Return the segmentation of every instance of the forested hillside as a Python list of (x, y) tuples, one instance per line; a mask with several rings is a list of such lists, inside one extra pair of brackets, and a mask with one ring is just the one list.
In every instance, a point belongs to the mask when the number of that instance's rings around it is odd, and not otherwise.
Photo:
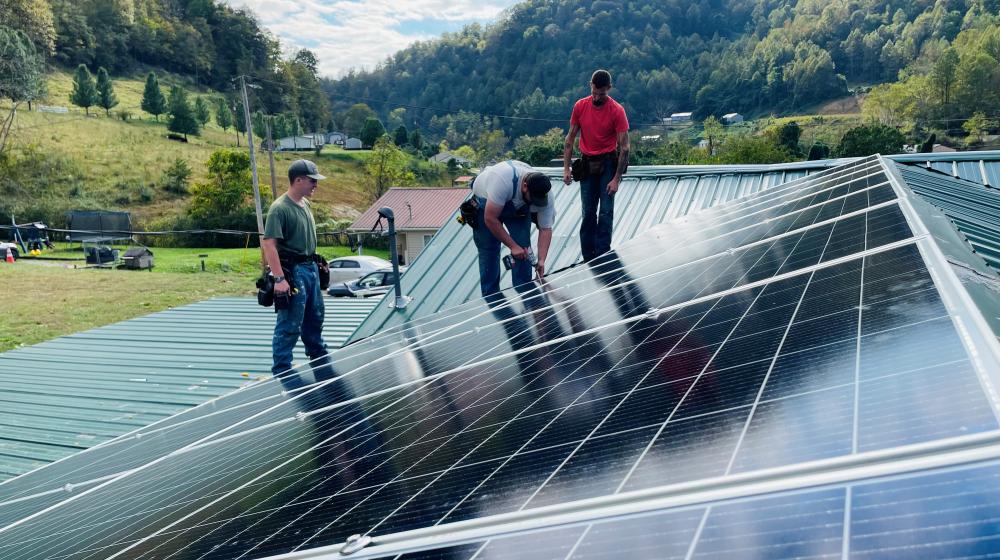
[(54, 0), (48, 1), (33, 0), (39, 4), (51, 4), (52, 21), (50, 45), (53, 61), (70, 69), (82, 63), (95, 70), (103, 66), (113, 75), (128, 75), (143, 67), (153, 67), (188, 76), (195, 86), (204, 86), (233, 95), (233, 78), (242, 74), (251, 75), (267, 83), (254, 94), (266, 114), (290, 113), (296, 115), (306, 130), (326, 129), (330, 119), (329, 106), (319, 87), (316, 57), (305, 49), (283, 60), (278, 40), (258, 23), (253, 13), (244, 9), (234, 9), (214, 0)]
[(566, 121), (570, 101), (585, 95), (588, 76), (597, 67), (609, 68), (615, 76), (614, 96), (628, 106), (634, 123), (651, 122), (674, 111), (694, 110), (701, 116), (736, 111), (752, 114), (790, 111), (846, 95), (849, 87), (895, 81), (904, 68), (930, 68), (963, 30), (997, 26), (1000, 0), (709, 0), (701, 3), (684, 0), (529, 0), (510, 8), (494, 26), (476, 26), (401, 50), (374, 70), (353, 72), (341, 79), (323, 81), (336, 111), (363, 100), (384, 115), (396, 107), (408, 107), (409, 126), (422, 126), (434, 134), (442, 134), (459, 116), (443, 114), (441, 109), (531, 118), (535, 120), (508, 119), (501, 123), (508, 135), (535, 134)]

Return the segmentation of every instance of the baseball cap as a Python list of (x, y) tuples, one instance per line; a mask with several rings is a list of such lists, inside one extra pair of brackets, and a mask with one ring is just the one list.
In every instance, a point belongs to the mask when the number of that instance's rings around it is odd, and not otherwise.
[(543, 207), (548, 205), (548, 194), (551, 189), (551, 182), (548, 176), (537, 172), (531, 174), (527, 179), (527, 185), (531, 198), (531, 205), (539, 207)]
[(311, 161), (303, 159), (300, 159), (293, 162), (290, 166), (288, 172), (289, 180), (294, 181), (297, 177), (306, 176), (313, 179), (320, 180), (327, 178), (320, 174), (315, 163)]

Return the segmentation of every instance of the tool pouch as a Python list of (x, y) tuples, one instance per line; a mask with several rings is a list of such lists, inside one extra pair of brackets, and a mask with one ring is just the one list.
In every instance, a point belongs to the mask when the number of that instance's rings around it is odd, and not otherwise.
[(314, 259), (317, 266), (320, 289), (325, 291), (329, 287), (330, 279), (330, 271), (328, 262), (324, 257), (318, 254), (314, 254)]
[(269, 271), (265, 271), (261, 277), (256, 280), (257, 294), (257, 298), (258, 304), (264, 307), (271, 307), (274, 303), (274, 288), (273, 277), (270, 276)]
[(571, 176), (573, 180), (579, 182), (583, 180), (587, 177), (587, 172), (586, 165), (583, 158), (578, 158), (573, 160), (571, 166)]
[(479, 203), (475, 196), (472, 196), (460, 205), (460, 216), (463, 223), (475, 229), (477, 228), (478, 224)]

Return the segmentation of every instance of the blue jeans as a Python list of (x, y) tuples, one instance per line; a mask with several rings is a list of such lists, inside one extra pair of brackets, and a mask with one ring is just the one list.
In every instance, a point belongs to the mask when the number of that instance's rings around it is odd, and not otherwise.
[(325, 310), (322, 292), (319, 285), (318, 271), (315, 263), (308, 262), (295, 265), (293, 273), (293, 287), (299, 291), (292, 295), (289, 308), (276, 311), (277, 315), (272, 344), (273, 358), (272, 374), (276, 375), (284, 373), (291, 368), (294, 347), (300, 337), (317, 379), (328, 376), (330, 367), (327, 346), (322, 336), (323, 323), (325, 316)]
[(614, 195), (608, 194), (607, 189), (608, 184), (614, 176), (617, 163), (612, 155), (606, 156), (603, 173), (598, 176), (589, 176), (580, 182), (580, 188), (582, 212), (582, 219), (580, 230), (581, 253), (584, 261), (588, 261), (610, 250), (612, 237), (614, 208)]
[[(481, 290), (482, 296), (487, 297), (500, 291), (500, 263), (501, 243), (486, 226), (485, 217), (485, 199), (479, 199), (480, 205), (477, 227), (473, 230), (473, 238), (478, 251), (478, 256)], [(524, 216), (520, 215), (509, 201), (501, 212), (500, 221), (515, 242), (522, 247), (526, 248), (530, 247), (530, 230), (531, 220), (527, 207), (523, 208)], [(528, 259), (514, 260), (512, 272), (512, 284), (517, 285), (532, 282), (532, 267)]]

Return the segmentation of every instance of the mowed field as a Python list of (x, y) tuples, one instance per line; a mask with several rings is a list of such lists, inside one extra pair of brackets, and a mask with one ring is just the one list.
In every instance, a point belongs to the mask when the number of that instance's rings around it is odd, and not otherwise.
[[(45, 251), (42, 256), (68, 260), (49, 260), (24, 258), (13, 264), (0, 263), (0, 284), (6, 287), (0, 322), (0, 352), (163, 310), (219, 296), (253, 296), (256, 290), (254, 282), (260, 270), (260, 253), (258, 248), (238, 249), (191, 248), (152, 248), (155, 264), (153, 271), (87, 269), (78, 247), (59, 242), (55, 251)], [(329, 259), (350, 255), (348, 247), (319, 247), (318, 252)], [(364, 254), (388, 258), (388, 251), (365, 248)], [(200, 272), (203, 260), (206, 272)]]

